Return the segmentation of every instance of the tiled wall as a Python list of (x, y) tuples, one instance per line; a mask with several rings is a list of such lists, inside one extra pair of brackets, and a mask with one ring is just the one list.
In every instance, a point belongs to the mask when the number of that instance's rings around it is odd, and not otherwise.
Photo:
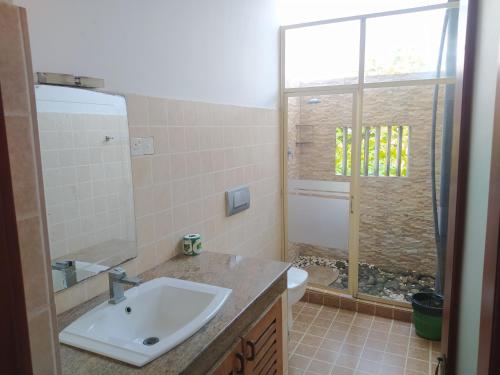
[(41, 166), (39, 157), (38, 134), (34, 101), (31, 61), (25, 12), (19, 8), (0, 2), (0, 81), (6, 118), (7, 136), (13, 183), (14, 197), (22, 263), (33, 369), (35, 374), (57, 374), (59, 367), (55, 319), (54, 299), (51, 291), (51, 276), (49, 272), (49, 261), (48, 240), (43, 198), (43, 188), (41, 184)]
[[(131, 95), (127, 97), (130, 137), (154, 136), (155, 155), (132, 157), (132, 166), (138, 250), (138, 257), (125, 265), (131, 274), (140, 273), (170, 258), (179, 252), (179, 241), (185, 233), (194, 232), (201, 233), (205, 250), (273, 259), (281, 259), (281, 225), (279, 131), (278, 110), (273, 110), (171, 100)], [(108, 289), (105, 273), (56, 294), (57, 311), (62, 312)], [(244, 184), (249, 185), (251, 193), (251, 208), (230, 218), (225, 216), (225, 189)]]
[[(377, 126), (391, 124), (410, 125), (409, 165), (407, 177), (361, 177), (360, 186), (360, 208), (359, 251), (360, 261), (371, 263), (389, 271), (393, 270), (400, 271), (413, 270), (431, 275), (435, 273), (435, 250), (430, 173), (431, 167), (430, 151), (433, 86), (372, 89), (365, 90), (363, 104), (363, 126)], [(289, 99), (288, 148), (292, 151), (293, 157), (289, 159), (289, 177), (295, 178), (340, 181), (349, 181), (350, 177), (336, 176), (333, 163), (335, 150), (334, 126), (352, 126), (352, 96), (348, 94), (320, 95), (321, 104), (307, 104), (308, 97)], [(436, 144), (436, 152), (437, 180), (439, 184), (439, 174), (441, 142), (441, 129), (444, 87), (441, 87), (438, 111), (438, 124)], [(297, 124), (315, 125), (310, 143), (297, 145), (295, 141), (297, 135), (293, 134)]]
[[(51, 259), (58, 258), (114, 239), (131, 240), (135, 238), (132, 203), (132, 180), (130, 171), (129, 140), (126, 116), (73, 113), (46, 113), (38, 113), (38, 120), (48, 220)], [(110, 141), (103, 141), (106, 136), (113, 137)]]

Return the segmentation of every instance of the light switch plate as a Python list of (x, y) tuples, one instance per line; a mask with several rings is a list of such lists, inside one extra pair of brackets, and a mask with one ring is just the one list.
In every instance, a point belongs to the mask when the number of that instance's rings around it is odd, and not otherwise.
[(144, 137), (142, 142), (143, 151), (144, 155), (150, 155), (154, 154), (154, 138), (152, 137)]
[(142, 138), (140, 138), (134, 137), (130, 139), (131, 155), (134, 156), (138, 156), (143, 155), (142, 142)]
[(248, 186), (240, 186), (226, 191), (226, 215), (231, 216), (244, 210), (248, 209), (250, 206), (250, 192)]
[(131, 155), (134, 156), (150, 155), (154, 154), (154, 137), (134, 137), (130, 139), (131, 151)]

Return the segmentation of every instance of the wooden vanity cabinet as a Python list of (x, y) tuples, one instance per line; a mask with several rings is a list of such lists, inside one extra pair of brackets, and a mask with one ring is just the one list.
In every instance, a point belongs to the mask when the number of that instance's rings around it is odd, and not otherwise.
[(283, 374), (283, 343), (282, 310), (282, 303), (280, 297), (263, 317), (259, 320), (242, 340), (243, 342), (243, 350), (245, 358), (245, 374), (258, 375), (264, 375)]
[(216, 370), (211, 375), (229, 375), (244, 374), (245, 359), (242, 352), (242, 342), (238, 341), (233, 347), (230, 353), (226, 357)]
[(235, 374), (256, 375), (283, 375), (283, 349), (282, 302), (280, 297), (267, 312), (257, 321), (246, 335), (234, 346), (232, 350), (213, 373), (215, 375), (231, 375)]

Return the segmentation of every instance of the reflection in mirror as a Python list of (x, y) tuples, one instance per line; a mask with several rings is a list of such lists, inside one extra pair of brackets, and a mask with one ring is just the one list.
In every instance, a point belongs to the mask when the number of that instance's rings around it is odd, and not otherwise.
[(43, 85), (36, 85), (35, 89), (46, 208), (54, 290), (59, 291), (137, 256), (129, 139), (126, 103), (124, 97), (75, 88)]

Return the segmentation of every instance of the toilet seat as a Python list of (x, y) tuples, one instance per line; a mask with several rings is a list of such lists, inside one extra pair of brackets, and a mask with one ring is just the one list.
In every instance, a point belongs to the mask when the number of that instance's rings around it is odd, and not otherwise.
[(293, 322), (292, 309), (292, 305), (298, 302), (302, 298), (305, 293), (307, 286), (308, 272), (304, 270), (295, 267), (291, 267), (287, 272), (287, 278), (288, 300), (288, 325), (289, 331), (292, 327)]
[(288, 271), (287, 276), (288, 280), (287, 285), (288, 289), (293, 289), (298, 287), (302, 285), (307, 281), (308, 277), (308, 273), (305, 271), (301, 269), (295, 267), (291, 267)]

